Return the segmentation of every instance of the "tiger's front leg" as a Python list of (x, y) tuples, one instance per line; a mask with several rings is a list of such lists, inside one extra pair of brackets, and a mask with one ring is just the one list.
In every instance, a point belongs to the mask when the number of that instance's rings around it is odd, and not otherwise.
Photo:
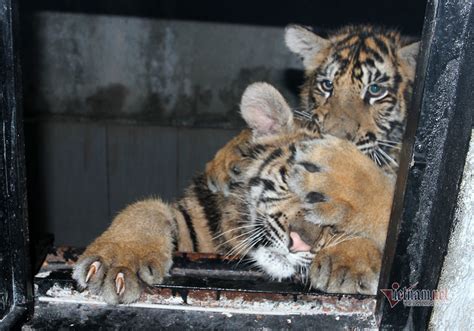
[(305, 212), (305, 219), (311, 223), (322, 226), (333, 226), (336, 231), (367, 238), (373, 240), (381, 251), (384, 246), (393, 197), (394, 181), (368, 157), (358, 150), (356, 146), (348, 141), (326, 135), (323, 139), (300, 143), (297, 147), (294, 166), (291, 174), (289, 183), (291, 190), (299, 196)]
[(145, 283), (150, 285), (160, 283), (168, 272), (172, 264), (172, 254), (174, 250), (174, 241), (177, 231), (172, 208), (158, 199), (149, 199), (130, 205), (117, 216), (107, 230), (91, 244), (87, 247), (74, 268), (73, 277), (82, 288), (88, 288), (91, 292), (102, 296), (105, 301), (112, 304), (123, 303), (130, 303), (138, 299), (142, 291), (139, 278)]

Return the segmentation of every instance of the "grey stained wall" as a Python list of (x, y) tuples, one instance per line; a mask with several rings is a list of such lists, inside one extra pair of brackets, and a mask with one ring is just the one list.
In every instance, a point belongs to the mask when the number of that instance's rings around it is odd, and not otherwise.
[(237, 106), (243, 89), (251, 82), (262, 80), (273, 82), (294, 102), (294, 85), (290, 89), (292, 68), (299, 68), (299, 62), (285, 47), (283, 41), (283, 29), (237, 25), (152, 20), (140, 18), (50, 13), (43, 13), (33, 16), (34, 50), (27, 58), (28, 76), (25, 81), (29, 113), (101, 117), (153, 121), (161, 124), (229, 127), (240, 125)]
[(467, 156), (459, 195), (455, 221), (456, 221), (450, 240), (447, 254), (445, 258), (438, 286), (438, 290), (447, 294), (447, 299), (440, 301), (435, 301), (430, 323), (430, 330), (472, 330), (474, 326), (474, 299), (473, 295), (474, 291), (474, 236), (474, 130), (472, 130), (469, 151)]
[(34, 231), (55, 233), (56, 244), (83, 246), (104, 230), (116, 213), (127, 204), (150, 195), (160, 196), (169, 201), (179, 197), (191, 179), (226, 141), (236, 134), (243, 125), (238, 113), (240, 95), (249, 83), (260, 80), (271, 82), (296, 106), (298, 85), (303, 81), (300, 63), (283, 45), (283, 28), (157, 20), (112, 16), (83, 15), (43, 12), (23, 20), (23, 80), (25, 99), (25, 127), (29, 190), (30, 217)]

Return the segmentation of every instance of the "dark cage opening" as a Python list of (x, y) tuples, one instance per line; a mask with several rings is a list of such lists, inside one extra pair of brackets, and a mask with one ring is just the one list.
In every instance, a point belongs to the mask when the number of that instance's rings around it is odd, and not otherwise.
[[(388, 300), (382, 291), (414, 286), (430, 291), (437, 290), (455, 218), (456, 207), (472, 128), (471, 93), (474, 78), (472, 26), (473, 22), (472, 1), (376, 1), (316, 3), (304, 0), (268, 5), (253, 3), (166, 1), (132, 3), (128, 1), (30, 1), (0, 0), (1, 171), (0, 250), (0, 329), (21, 328), (42, 329), (110, 327), (157, 328), (171, 327), (224, 328), (337, 328), (427, 329), (432, 313), (432, 305), (412, 306)], [(202, 171), (218, 150), (245, 127), (238, 108), (245, 86), (257, 81), (266, 81), (276, 86), (292, 106), (300, 104), (298, 95), (305, 80), (302, 63), (284, 46), (284, 27), (291, 22), (311, 26), (321, 34), (348, 24), (374, 24), (398, 28), (405, 35), (421, 38), (412, 101), (408, 113), (377, 295), (331, 294), (318, 291), (299, 281), (271, 281), (259, 270), (244, 264), (237, 257), (181, 252), (173, 256), (173, 266), (163, 284), (147, 287), (140, 300), (131, 306), (105, 305), (98, 297), (79, 291), (70, 274), (83, 248), (98, 236), (127, 204), (155, 195), (169, 201), (179, 198), (197, 172)]]

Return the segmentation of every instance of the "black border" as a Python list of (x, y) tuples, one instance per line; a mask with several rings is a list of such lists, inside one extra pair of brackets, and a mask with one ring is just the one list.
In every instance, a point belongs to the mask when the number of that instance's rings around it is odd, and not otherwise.
[[(471, 90), (474, 82), (473, 43), (472, 28), (474, 24), (472, 1), (460, 0), (428, 0), (422, 39), (422, 49), (418, 66), (413, 106), (409, 115), (391, 221), (389, 227), (379, 288), (389, 288), (393, 282), (398, 282), (403, 287), (417, 283), (418, 288), (436, 289), (454, 220), (454, 213), (472, 125), (472, 114), (470, 107), (474, 102)], [(12, 288), (11, 311), (3, 321), (18, 320), (17, 316), (24, 316), (27, 307), (32, 301), (32, 286), (29, 265), (24, 156), (21, 93), (16, 37), (13, 32), (17, 33), (16, 0), (0, 0), (0, 58), (1, 118), (4, 129), (0, 130), (2, 137), (0, 164), (2, 172), (0, 178), (2, 203), (0, 218), (2, 231), (8, 231), (2, 242), (2, 251), (10, 253), (2, 264), (0, 278), (5, 271), (11, 270)], [(402, 303), (392, 308), (379, 292), (377, 306), (377, 315), (382, 329), (427, 329), (432, 307), (404, 307)]]
[(7, 304), (2, 311), (0, 329), (9, 329), (18, 327), (33, 303), (33, 295), (32, 280), (29, 257), (29, 241), (27, 217), (27, 204), (22, 113), (22, 99), (18, 50), (18, 16), (17, 3), (13, 0), (0, 0), (0, 117), (1, 121), (0, 130), (0, 174), (0, 195), (1, 199), (0, 212), (0, 251), (1, 257), (0, 274), (4, 288), (0, 289), (3, 293), (8, 293), (4, 300)]

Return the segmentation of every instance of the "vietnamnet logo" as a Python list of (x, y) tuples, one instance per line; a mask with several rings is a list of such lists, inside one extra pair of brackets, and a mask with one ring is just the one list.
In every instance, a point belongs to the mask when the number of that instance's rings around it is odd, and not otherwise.
[(435, 302), (439, 302), (448, 301), (448, 294), (446, 289), (436, 290), (418, 289), (414, 288), (418, 285), (418, 282), (408, 287), (400, 287), (400, 283), (394, 282), (391, 287), (391, 289), (379, 289), (384, 295), (387, 299), (391, 307), (391, 308), (395, 307), (398, 303), (403, 302), (404, 306), (433, 306)]

